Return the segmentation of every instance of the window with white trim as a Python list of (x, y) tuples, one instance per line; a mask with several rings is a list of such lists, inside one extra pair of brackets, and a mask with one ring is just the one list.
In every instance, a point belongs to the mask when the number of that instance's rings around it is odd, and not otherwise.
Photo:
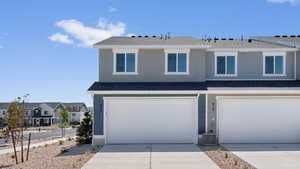
[(166, 64), (165, 67), (165, 74), (188, 74), (189, 72), (189, 57), (188, 50), (172, 49), (166, 49), (165, 52), (166, 52), (165, 59)]
[(124, 49), (114, 49), (114, 74), (137, 74), (137, 50), (129, 49), (128, 50)]
[(264, 53), (264, 75), (266, 76), (270, 75), (271, 76), (276, 76), (285, 75), (285, 54), (283, 53)]
[(218, 76), (236, 76), (237, 74), (237, 54), (235, 53), (216, 53), (215, 56), (215, 75)]

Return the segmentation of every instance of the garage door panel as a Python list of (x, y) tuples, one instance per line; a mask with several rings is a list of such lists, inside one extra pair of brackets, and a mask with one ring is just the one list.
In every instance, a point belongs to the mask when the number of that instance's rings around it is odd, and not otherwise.
[(253, 98), (234, 99), (230, 98), (225, 98), (220, 101), (219, 112), (219, 141), (222, 143), (299, 143), (300, 141), (300, 118), (300, 99), (297, 97), (257, 97)]
[(106, 135), (107, 143), (192, 143), (195, 137), (195, 104), (194, 99), (143, 99), (129, 100), (123, 99), (121, 100), (112, 100), (106, 102)]

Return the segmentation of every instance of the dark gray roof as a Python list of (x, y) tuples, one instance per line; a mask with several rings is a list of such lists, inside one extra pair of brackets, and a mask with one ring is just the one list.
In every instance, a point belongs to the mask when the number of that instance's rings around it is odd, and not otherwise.
[(119, 83), (101, 82), (96, 82), (87, 90), (92, 91), (111, 90), (111, 91), (122, 90), (204, 90), (205, 88), (204, 83), (202, 82), (123, 82)]
[(111, 37), (102, 41), (98, 42), (99, 43), (94, 44), (94, 47), (109, 45), (108, 46), (114, 45), (118, 45), (135, 46), (139, 46), (147, 45), (145, 46), (168, 45), (172, 45), (176, 46), (177, 45), (198, 46), (207, 45), (207, 42), (205, 42), (189, 36), (177, 36), (179, 37), (163, 38), (162, 39), (159, 37)]
[(86, 107), (85, 103), (79, 102), (75, 102), (71, 103), (62, 103), (63, 106), (71, 108), (70, 109), (69, 111), (73, 112), (88, 111), (87, 106)]
[(298, 47), (299, 49), (300, 45), (300, 36), (295, 36), (295, 35), (293, 36), (259, 36), (253, 37), (254, 39), (262, 41), (269, 42), (276, 44), (280, 44), (287, 45), (293, 47)]
[(300, 81), (281, 81), (275, 80), (277, 81), (217, 81), (195, 82), (111, 82), (113, 83), (105, 82), (96, 82), (87, 90), (92, 91), (122, 91), (131, 90), (136, 91), (147, 90), (151, 91), (168, 90), (206, 90), (211, 87), (267, 87), (300, 87)]
[[(33, 109), (39, 107), (39, 104), (41, 103), (30, 103), (26, 102), (28, 103), (25, 102), (24, 107), (25, 105), (25, 109)], [(0, 109), (7, 109), (9, 107), (10, 103), (0, 103)]]
[(268, 43), (259, 41), (252, 40), (245, 39), (247, 40), (233, 39), (212, 39), (202, 40), (191, 37), (185, 36), (187, 37), (183, 36), (182, 37), (178, 36), (179, 37), (172, 37), (169, 39), (162, 39), (159, 37), (154, 37), (156, 38), (150, 37), (112, 37), (102, 41), (95, 44), (94, 47), (108, 47), (108, 48), (112, 46), (134, 46), (138, 47), (139, 46), (143, 47), (148, 46), (193, 46), (201, 48), (222, 48), (222, 49), (226, 48), (230, 49), (231, 48), (237, 49), (252, 48), (256, 48), (254, 49), (261, 48), (290, 48), (292, 47), (281, 44)]
[(60, 104), (60, 102), (45, 102), (45, 104), (46, 104), (53, 109), (55, 109), (58, 104)]
[[(54, 109), (59, 105), (63, 105), (68, 107), (72, 107), (70, 108), (77, 106), (86, 108), (86, 107), (85, 103), (79, 102), (68, 103), (58, 102), (25, 102), (25, 109), (32, 109), (36, 108), (40, 106), (40, 104), (45, 104), (49, 106)], [(7, 109), (10, 104), (11, 103), (0, 103), (0, 109)]]
[(225, 40), (211, 40), (209, 44), (211, 47), (209, 48), (234, 48), (238, 49), (249, 48), (269, 48), (267, 49), (274, 48), (290, 48), (288, 47), (283, 45), (277, 44), (275, 44), (263, 42), (251, 40), (245, 40), (233, 39), (231, 40), (227, 39)]
[(74, 106), (85, 106), (85, 103), (79, 102), (73, 102), (69, 103), (62, 103), (62, 105), (67, 106), (71, 106), (69, 107)]
[(0, 103), (0, 109), (7, 109), (10, 103)]

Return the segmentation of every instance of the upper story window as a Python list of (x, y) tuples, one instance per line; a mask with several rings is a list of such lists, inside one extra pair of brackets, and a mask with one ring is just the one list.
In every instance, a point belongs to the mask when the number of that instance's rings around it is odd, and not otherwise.
[(215, 53), (215, 75), (218, 76), (236, 76), (237, 74), (237, 53)]
[(181, 74), (185, 75), (189, 74), (189, 50), (187, 49), (165, 49), (165, 74), (176, 74), (174, 75)]
[(44, 113), (44, 115), (48, 115), (49, 113), (49, 112), (45, 110)]
[(264, 76), (281, 76), (285, 75), (285, 53), (264, 53)]
[(128, 75), (137, 74), (137, 50), (135, 49), (115, 49), (113, 50), (114, 54), (114, 70), (113, 74), (118, 74), (123, 75), (121, 74)]

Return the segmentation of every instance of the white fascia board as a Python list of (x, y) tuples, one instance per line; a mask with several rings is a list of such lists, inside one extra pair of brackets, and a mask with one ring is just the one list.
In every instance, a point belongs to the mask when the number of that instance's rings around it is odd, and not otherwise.
[(285, 52), (292, 51), (296, 51), (299, 49), (295, 48), (209, 48), (211, 49), (207, 49), (207, 51), (222, 52), (255, 52), (259, 51), (264, 52), (278, 52), (287, 51)]
[(180, 90), (176, 91), (172, 90), (158, 91), (146, 91), (148, 90), (142, 91), (133, 91), (127, 90), (129, 91), (125, 90), (127, 91), (87, 91), (91, 94), (122, 94), (126, 95), (135, 94), (193, 94), (204, 93), (204, 90)]
[(208, 93), (209, 94), (300, 94), (300, 88), (290, 88), (286, 87), (284, 88), (247, 88), (208, 88), (207, 94)]
[(132, 48), (141, 49), (139, 48), (148, 49), (153, 49), (170, 48), (181, 48), (198, 49), (205, 49), (211, 47), (208, 45), (95, 45), (92, 47), (97, 48), (104, 49), (119, 48), (117, 49), (127, 48)]
[(250, 88), (208, 88), (208, 90), (201, 90), (181, 91), (89, 91), (90, 94), (98, 94), (103, 95), (108, 94), (106, 95), (114, 94), (118, 95), (118, 94), (122, 95), (143, 94), (147, 94), (151, 95), (156, 94), (203, 94), (300, 94), (300, 88), (291, 88), (287, 87), (275, 88), (266, 88), (268, 87), (262, 88), (252, 88), (248, 87)]

